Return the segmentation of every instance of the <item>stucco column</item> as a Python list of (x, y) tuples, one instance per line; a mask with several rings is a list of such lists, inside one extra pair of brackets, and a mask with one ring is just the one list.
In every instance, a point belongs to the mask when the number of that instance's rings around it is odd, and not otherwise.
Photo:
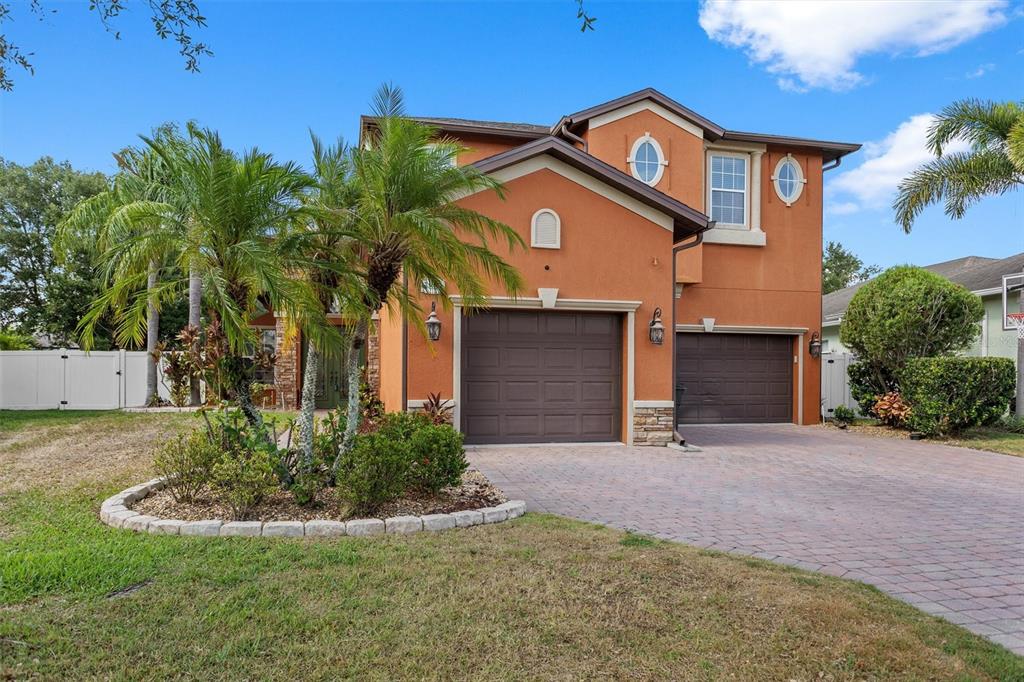
[(751, 181), (750, 204), (750, 227), (751, 231), (761, 232), (761, 170), (763, 153), (759, 151), (753, 151), (751, 155)]

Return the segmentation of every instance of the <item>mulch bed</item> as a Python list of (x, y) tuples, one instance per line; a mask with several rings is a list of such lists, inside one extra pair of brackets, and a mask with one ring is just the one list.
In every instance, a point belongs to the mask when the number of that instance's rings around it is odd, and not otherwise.
[(819, 424), (823, 428), (838, 430), (844, 430), (848, 432), (864, 435), (894, 439), (909, 439), (910, 431), (893, 428), (882, 424), (854, 424), (850, 425), (845, 429), (840, 429), (835, 422), (830, 421)]
[[(372, 517), (379, 518), (406, 515), (420, 515), (451, 512), (489, 507), (508, 501), (506, 496), (479, 471), (471, 469), (464, 474), (461, 486), (444, 489), (436, 495), (409, 496), (384, 506)], [(352, 515), (345, 504), (339, 501), (334, 489), (326, 489), (319, 494), (317, 505), (306, 507), (298, 506), (289, 492), (277, 490), (254, 509), (246, 520), (273, 521), (307, 521), (316, 519), (345, 520), (366, 515)], [(134, 511), (159, 517), (193, 521), (207, 519), (232, 519), (231, 509), (214, 500), (208, 491), (191, 503), (177, 503), (166, 488), (149, 496), (130, 506)]]

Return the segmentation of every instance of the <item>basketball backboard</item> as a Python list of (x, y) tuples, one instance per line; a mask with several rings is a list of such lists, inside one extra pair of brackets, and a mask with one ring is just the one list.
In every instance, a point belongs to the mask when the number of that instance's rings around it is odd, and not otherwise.
[(1019, 301), (1020, 292), (1024, 287), (1024, 273), (1017, 273), (1002, 276), (1002, 328), (1007, 331), (1018, 329), (1010, 315), (1022, 312)]

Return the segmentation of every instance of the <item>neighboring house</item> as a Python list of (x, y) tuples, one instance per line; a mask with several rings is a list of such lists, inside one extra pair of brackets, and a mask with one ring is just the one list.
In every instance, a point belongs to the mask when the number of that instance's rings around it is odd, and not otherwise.
[[(1013, 330), (1007, 331), (1003, 329), (1002, 293), (1002, 276), (1024, 272), (1024, 252), (1006, 258), (1000, 259), (971, 256), (922, 267), (966, 288), (982, 298), (985, 311), (980, 327), (980, 333), (972, 346), (966, 351), (966, 355), (1006, 357), (1017, 360), (1017, 332)], [(864, 282), (826, 295), (822, 299), (822, 326), (823, 352), (842, 353), (851, 352), (839, 341), (839, 328), (847, 307)], [(1016, 300), (1010, 302), (1011, 312), (1016, 310)]]
[[(515, 228), (528, 246), (510, 253), (500, 244), (491, 245), (522, 272), (527, 291), (515, 301), (496, 289), (487, 310), (468, 313), (454, 295), (454, 310), (438, 309), (440, 340), (429, 342), (400, 319), (383, 312), (367, 351), (370, 374), (388, 410), (417, 409), (431, 393), (439, 393), (454, 405), (454, 421), (469, 443), (620, 441), (635, 444), (663, 444), (693, 423), (791, 422), (805, 425), (819, 421), (820, 361), (809, 354), (810, 336), (820, 330), (823, 173), (860, 145), (727, 130), (650, 88), (570, 115), (549, 126), (434, 118), (420, 119), (469, 148), (456, 162), (475, 165), (505, 184), (505, 201), (489, 190), (461, 198), (461, 203)], [(285, 343), (278, 319), (276, 384), (282, 406), (293, 407), (299, 402), (300, 343)], [(434, 300), (429, 283), (416, 283), (425, 312)], [(332, 390), (330, 368), (321, 380), (322, 396)], [(664, 343), (652, 343), (652, 328), (664, 327)], [(373, 117), (362, 117), (362, 130), (374, 125)]]

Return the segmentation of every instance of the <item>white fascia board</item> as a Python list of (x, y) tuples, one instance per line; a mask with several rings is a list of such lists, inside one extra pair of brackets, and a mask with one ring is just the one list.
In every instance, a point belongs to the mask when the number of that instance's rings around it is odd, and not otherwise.
[(643, 111), (650, 111), (701, 140), (704, 136), (702, 129), (686, 119), (674, 113), (662, 106), (650, 100), (641, 100), (591, 118), (588, 123), (588, 127), (592, 130)]

